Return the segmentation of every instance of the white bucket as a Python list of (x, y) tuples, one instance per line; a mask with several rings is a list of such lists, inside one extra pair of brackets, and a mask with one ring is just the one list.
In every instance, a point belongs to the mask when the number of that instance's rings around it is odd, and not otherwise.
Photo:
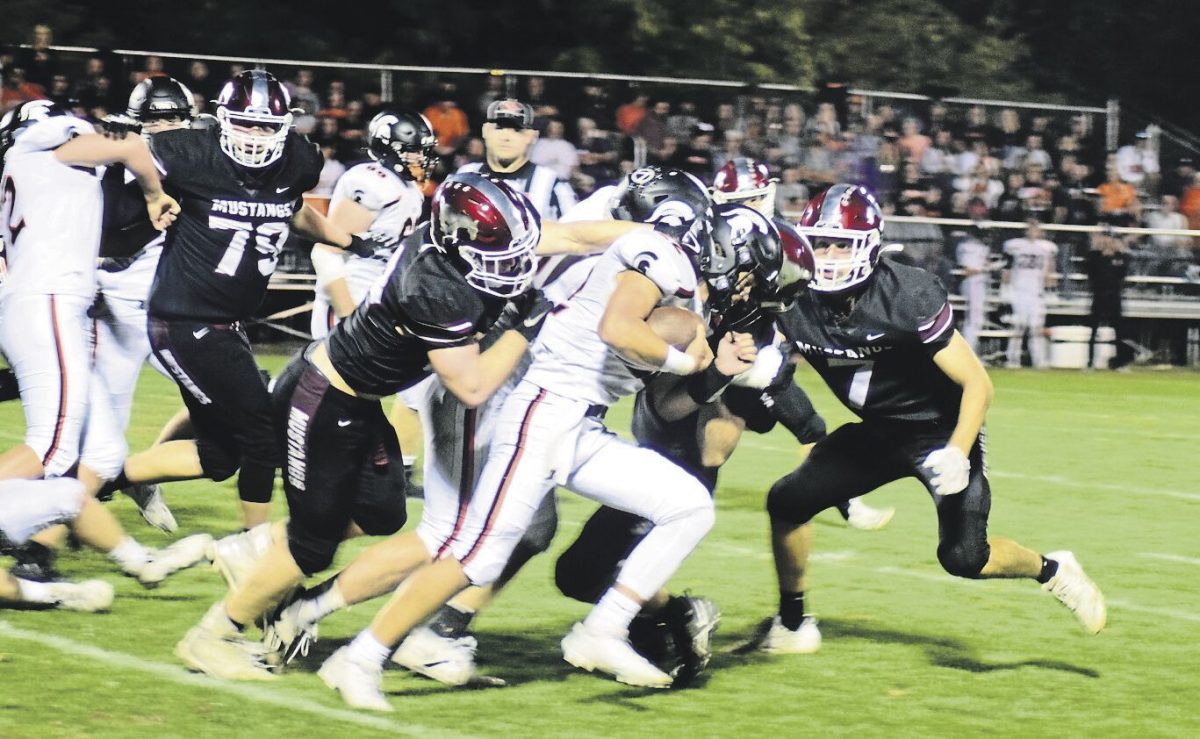
[[(1053, 368), (1081, 369), (1089, 366), (1089, 349), (1088, 345), (1091, 335), (1090, 326), (1057, 326), (1049, 328), (1050, 348), (1049, 364)], [(1115, 330), (1110, 327), (1101, 327), (1097, 330), (1095, 367), (1108, 367), (1108, 361), (1115, 356)]]

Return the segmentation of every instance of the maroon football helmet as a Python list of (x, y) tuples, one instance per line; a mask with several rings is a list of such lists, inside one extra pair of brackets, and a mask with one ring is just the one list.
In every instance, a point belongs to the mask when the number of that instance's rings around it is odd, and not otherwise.
[(287, 135), (292, 122), (289, 94), (282, 84), (268, 71), (255, 69), (243, 72), (226, 82), (217, 99), (216, 117), (220, 125), (220, 139), (222, 150), (238, 164), (253, 168), (266, 167), (279, 159), (283, 152)]
[(808, 287), (816, 271), (814, 255), (810, 242), (802, 233), (789, 223), (775, 219), (774, 224), (779, 233), (780, 250), (782, 254), (782, 263), (774, 283), (774, 289), (771, 294), (762, 299), (763, 307), (775, 310), (785, 310), (792, 305), (800, 291)]
[(514, 297), (526, 291), (531, 283), (536, 269), (535, 251), (540, 238), (540, 216), (526, 196), (503, 183), (474, 172), (453, 174), (437, 188), (433, 196), (431, 208), (431, 235), (435, 244), (456, 260), (468, 283), (476, 290), (503, 298)]
[(819, 292), (836, 293), (864, 283), (871, 275), (880, 258), (882, 246), (883, 213), (874, 196), (862, 186), (838, 183), (819, 193), (809, 201), (799, 220), (798, 229), (812, 244), (815, 257), (815, 272), (810, 287)]
[(738, 157), (730, 160), (718, 170), (714, 178), (711, 190), (714, 203), (740, 203), (750, 205), (768, 218), (774, 218), (775, 181), (770, 177), (768, 169), (762, 162), (747, 157)]

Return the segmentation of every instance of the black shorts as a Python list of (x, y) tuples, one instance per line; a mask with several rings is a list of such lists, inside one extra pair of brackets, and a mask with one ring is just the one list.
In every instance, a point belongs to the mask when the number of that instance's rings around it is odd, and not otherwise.
[(701, 425), (702, 414), (698, 411), (676, 421), (665, 421), (656, 411), (649, 399), (649, 392), (644, 389), (637, 394), (631, 424), (631, 431), (639, 446), (654, 450), (693, 475), (711, 489), (708, 477), (701, 463), (703, 429)]
[(968, 486), (959, 494), (944, 496), (935, 493), (930, 482), (930, 471), (921, 466), (928, 454), (946, 445), (953, 429), (945, 425), (917, 423), (883, 423), (859, 422), (842, 426), (817, 443), (800, 466), (773, 486), (767, 501), (772, 519), (798, 524), (805, 523), (821, 511), (866, 494), (890, 482), (914, 476), (926, 487), (936, 506), (939, 524), (939, 558), (946, 551), (948, 557), (986, 561), (988, 516), (990, 509), (990, 487), (987, 476), (986, 433), (982, 429), (969, 455), (971, 469)]
[(264, 502), (269, 500), (275, 470), (279, 464), (271, 411), (270, 395), (256, 362), (248, 339), (238, 324), (212, 324), (186, 320), (164, 319), (151, 316), (149, 320), (149, 339), (155, 356), (169, 372), (179, 387), (194, 428), (201, 465), (208, 477), (218, 480), (226, 479), (240, 468), (251, 467), (266, 480), (254, 480), (257, 487), (266, 486)]
[(277, 441), (283, 458), (283, 481), (289, 507), (289, 542), (298, 563), (307, 571), (323, 568), (344, 537), (351, 521), (368, 535), (389, 535), (401, 529), (406, 519), (405, 478), (399, 444), (379, 401), (350, 396), (332, 387), (324, 375), (303, 357), (296, 357), (276, 380), (272, 397), (278, 433)]

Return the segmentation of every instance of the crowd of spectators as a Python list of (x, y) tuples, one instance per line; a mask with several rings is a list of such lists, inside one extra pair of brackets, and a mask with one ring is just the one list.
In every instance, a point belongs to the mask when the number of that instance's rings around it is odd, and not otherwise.
[[(1111, 154), (1091, 116), (978, 106), (953, 108), (938, 102), (915, 102), (902, 107), (845, 95), (829, 98), (669, 88), (610, 87), (595, 81), (553, 80), (491, 76), (439, 80), (397, 79), (393, 105), (421, 110), (434, 126), (444, 172), (484, 158), (479, 130), (487, 104), (500, 97), (517, 97), (533, 106), (540, 135), (530, 158), (553, 168), (582, 195), (646, 162), (680, 167), (707, 181), (729, 159), (745, 155), (764, 161), (778, 180), (776, 204), (781, 212), (798, 212), (814, 190), (836, 181), (853, 181), (872, 188), (888, 213), (1087, 225), (1100, 223), (1200, 229), (1200, 174), (1187, 158), (1161, 168), (1155, 128), (1141, 133)], [(29, 46), (13, 49), (0, 56), (4, 76), (0, 108), (34, 97), (49, 97), (94, 119), (122, 110), (128, 89), (145, 77), (170, 72), (190, 87), (199, 103), (210, 106), (222, 81), (243, 68), (237, 64), (212, 67), (200, 60), (167, 64), (155, 55), (133, 59), (100, 55), (67, 63), (51, 49), (51, 29), (39, 25)], [(362, 158), (367, 124), (384, 103), (379, 86), (353, 84), (326, 69), (273, 69), (291, 91), (296, 127), (320, 146), (327, 161), (319, 189), (327, 192), (347, 165)], [(1183, 273), (1195, 255), (1190, 238), (1158, 236), (1138, 244), (1150, 254), (1143, 271), (1165, 274)], [(918, 262), (949, 252), (940, 227), (894, 222), (886, 238), (904, 242)]]

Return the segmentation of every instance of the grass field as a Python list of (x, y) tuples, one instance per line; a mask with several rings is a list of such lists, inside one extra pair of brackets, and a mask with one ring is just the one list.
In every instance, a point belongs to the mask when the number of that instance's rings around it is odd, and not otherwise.
[[(366, 624), (376, 605), (365, 604), (326, 621), (314, 655), (273, 684), (227, 683), (187, 673), (172, 656), (173, 645), (223, 591), (219, 575), (208, 569), (188, 570), (152, 592), (121, 576), (92, 552), (64, 556), (63, 569), (72, 577), (99, 576), (115, 583), (119, 596), (110, 614), (0, 611), (0, 737), (93, 736), (751, 736), (846, 735), (1200, 736), (1200, 487), (1194, 462), (1200, 431), (1200, 375), (1186, 372), (1144, 372), (1125, 375), (998, 371), (989, 435), (993, 504), (991, 529), (1042, 551), (1071, 548), (1110, 598), (1109, 629), (1098, 637), (1085, 636), (1070, 613), (1031, 582), (970, 582), (951, 579), (937, 566), (935, 512), (917, 483), (903, 480), (871, 496), (871, 504), (897, 506), (895, 521), (881, 533), (850, 531), (830, 512), (819, 517), (809, 600), (826, 640), (819, 655), (770, 659), (719, 653), (703, 688), (650, 694), (571, 669), (560, 657), (557, 641), (586, 610), (553, 591), (551, 556), (537, 558), (478, 625), (482, 669), (510, 682), (507, 688), (451, 690), (401, 672), (387, 672), (384, 685), (398, 712), (385, 717), (351, 712), (314, 674), (320, 660)], [(724, 650), (744, 638), (776, 604), (762, 504), (767, 487), (798, 461), (795, 444), (780, 432), (746, 438), (721, 476), (716, 527), (672, 584), (714, 598), (725, 611), (717, 645)], [(170, 485), (167, 494), (185, 532), (229, 533), (236, 525), (234, 487), (204, 482)], [(148, 443), (179, 402), (174, 387), (149, 370), (143, 374), (131, 437), (135, 450)], [(562, 493), (563, 524), (554, 548), (564, 548), (594, 506)], [(832, 426), (849, 417), (809, 371), (799, 377)], [(166, 538), (142, 524), (131, 502), (120, 497), (111, 506), (139, 539), (161, 545)], [(0, 435), (5, 446), (20, 442), (20, 405), (0, 407)], [(613, 428), (627, 427), (627, 404), (611, 415)], [(277, 370), (283, 358), (263, 357), (264, 365)], [(338, 561), (346, 561), (358, 546), (346, 547)], [(410, 521), (419, 519), (419, 503), (412, 503)]]

